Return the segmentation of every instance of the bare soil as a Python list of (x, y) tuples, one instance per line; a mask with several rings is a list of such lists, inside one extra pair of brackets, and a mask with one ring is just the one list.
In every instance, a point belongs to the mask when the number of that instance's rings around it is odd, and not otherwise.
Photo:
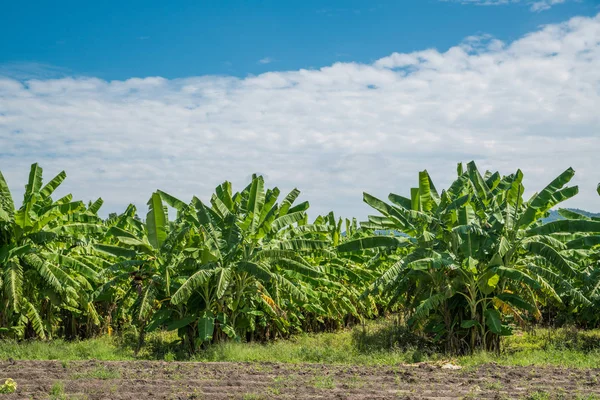
[(541, 398), (600, 398), (600, 369), (584, 370), (544, 367), (510, 367), (486, 365), (473, 369), (450, 370), (426, 364), (385, 367), (341, 366), (306, 364), (153, 362), (149, 361), (117, 362), (84, 361), (65, 363), (58, 361), (1, 361), (0, 366), (0, 385), (7, 378), (13, 378), (18, 384), (17, 392), (10, 395), (0, 395), (0, 399), (225, 399), (453, 399), (461, 398), (482, 399), (512, 399), (527, 398), (541, 391), (550, 396)]

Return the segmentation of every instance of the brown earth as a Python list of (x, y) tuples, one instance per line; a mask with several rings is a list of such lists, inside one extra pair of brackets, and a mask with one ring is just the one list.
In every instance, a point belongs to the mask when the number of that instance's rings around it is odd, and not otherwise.
[(600, 369), (584, 370), (544, 367), (509, 367), (486, 365), (473, 369), (450, 370), (427, 364), (384, 367), (344, 366), (305, 364), (247, 363), (187, 363), (138, 361), (132, 362), (110, 362), (86, 361), (65, 363), (58, 361), (1, 361), (0, 366), (0, 384), (10, 377), (18, 383), (17, 393), (10, 395), (0, 395), (0, 399), (241, 399), (443, 399), (469, 398), (502, 399), (528, 398), (537, 392), (543, 392), (550, 397), (530, 397), (535, 398), (561, 398), (600, 399)]

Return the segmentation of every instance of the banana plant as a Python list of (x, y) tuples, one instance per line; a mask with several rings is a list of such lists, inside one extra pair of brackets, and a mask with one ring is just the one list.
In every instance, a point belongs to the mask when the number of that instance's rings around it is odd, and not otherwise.
[[(104, 271), (108, 281), (94, 293), (98, 299), (109, 300), (113, 303), (121, 303), (134, 298), (131, 311), (133, 321), (139, 328), (138, 350), (143, 344), (148, 325), (164, 302), (170, 300), (172, 284), (171, 278), (175, 273), (175, 267), (182, 255), (188, 238), (189, 226), (178, 222), (170, 222), (168, 218), (168, 209), (162, 198), (173, 199), (167, 194), (158, 190), (149, 198), (145, 223), (136, 218), (136, 208), (131, 204), (124, 213), (110, 221), (111, 227), (107, 230), (104, 242), (93, 245), (96, 252), (110, 258), (113, 264)], [(123, 284), (127, 290), (122, 289)]]
[(252, 181), (243, 191), (233, 194), (231, 185), (228, 181), (218, 186), (208, 206), (195, 197), (188, 208), (195, 210), (195, 215), (186, 219), (193, 223), (200, 234), (197, 248), (188, 250), (186, 259), (179, 265), (177, 282), (182, 282), (171, 298), (171, 305), (185, 308), (185, 312), (189, 318), (188, 331), (197, 329), (196, 346), (213, 338), (216, 322), (230, 336), (243, 337), (246, 333), (255, 331), (257, 319), (264, 321), (268, 317), (278, 319), (280, 324), (284, 324), (284, 304), (306, 304), (308, 299), (297, 279), (320, 276), (321, 270), (307, 261), (306, 256), (323, 251), (328, 243), (323, 240), (305, 238), (300, 235), (292, 236), (291, 231), (306, 224), (306, 211), (309, 205), (305, 202), (293, 205), (300, 193), (296, 188), (284, 198), (281, 204), (277, 203), (280, 192), (278, 188), (265, 190), (263, 177), (253, 176)]
[(8, 185), (0, 172), (0, 264), (2, 271), (0, 278), (3, 308), (1, 315), (2, 333), (21, 338), (35, 336), (42, 338), (51, 337), (62, 318), (70, 320), (71, 334), (76, 335), (82, 320), (88, 329), (99, 324), (99, 317), (89, 293), (96, 285), (101, 268), (89, 256), (85, 240), (96, 235), (101, 235), (103, 228), (96, 213), (102, 204), (101, 198), (87, 207), (80, 201), (72, 201), (72, 195), (67, 195), (55, 201), (50, 197), (67, 176), (64, 170), (43, 186), (42, 168), (37, 164), (32, 164), (22, 206), (16, 210)]
[(359, 227), (356, 219), (336, 219), (334, 213), (330, 212), (327, 216), (318, 216), (308, 230), (308, 226), (298, 228), (306, 237), (323, 239), (328, 241), (331, 252), (323, 253), (311, 258), (312, 262), (320, 267), (324, 274), (317, 278), (311, 278), (310, 287), (305, 289), (314, 293), (317, 299), (309, 305), (310, 312), (303, 316), (302, 326), (304, 330), (319, 331), (325, 329), (333, 329), (341, 327), (349, 323), (359, 322), (366, 318), (373, 318), (378, 315), (381, 307), (381, 299), (377, 296), (362, 296), (365, 282), (370, 282), (375, 278), (378, 268), (390, 262), (395, 255), (382, 256), (379, 252), (372, 250), (365, 251), (361, 254), (338, 253), (335, 249), (342, 243), (360, 238), (367, 237), (371, 231)]
[(522, 171), (504, 177), (488, 171), (483, 177), (472, 161), (465, 170), (459, 165), (457, 178), (450, 188), (438, 194), (427, 171), (419, 173), (419, 187), (412, 189), (410, 198), (390, 193), (390, 205), (365, 193), (365, 201), (384, 216), (371, 216), (364, 226), (395, 231), (403, 234), (394, 237), (374, 236), (345, 243), (337, 247), (341, 251), (362, 251), (367, 248), (392, 249), (408, 249), (408, 254), (379, 277), (369, 288), (368, 293), (388, 292), (395, 301), (403, 296), (407, 306), (413, 310), (413, 323), (422, 323), (453, 351), (472, 351), (476, 348), (499, 350), (499, 336), (510, 334), (510, 324), (524, 324), (530, 319), (540, 318), (539, 305), (543, 299), (552, 298), (559, 302), (568, 295), (585, 305), (590, 302), (572, 283), (582, 279), (582, 271), (570, 257), (566, 247), (557, 237), (595, 231), (600, 227), (591, 221), (580, 222), (567, 220), (543, 225), (540, 220), (552, 207), (577, 194), (577, 187), (565, 187), (575, 172), (569, 168), (540, 192), (527, 201), (523, 200)]

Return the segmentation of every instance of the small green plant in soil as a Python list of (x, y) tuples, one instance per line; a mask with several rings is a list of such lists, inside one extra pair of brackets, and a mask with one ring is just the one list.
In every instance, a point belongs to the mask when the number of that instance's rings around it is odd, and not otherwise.
[(17, 383), (11, 378), (7, 378), (9, 379), (6, 379), (5, 383), (0, 386), (0, 394), (8, 394), (15, 393), (17, 389)]
[(319, 376), (314, 378), (313, 386), (318, 389), (334, 389), (335, 387), (335, 383), (332, 377), (328, 376)]
[(110, 368), (106, 366), (99, 366), (92, 370), (82, 373), (74, 374), (72, 379), (99, 379), (104, 380), (117, 379), (121, 377), (121, 375), (119, 371)]
[(49, 392), (50, 398), (52, 400), (65, 400), (66, 396), (64, 392), (64, 386), (63, 382), (58, 381), (53, 384)]

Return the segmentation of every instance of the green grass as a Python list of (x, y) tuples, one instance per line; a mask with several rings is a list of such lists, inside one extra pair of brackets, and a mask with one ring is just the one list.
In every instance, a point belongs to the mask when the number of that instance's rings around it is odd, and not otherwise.
[(134, 336), (128, 335), (121, 337), (104, 337), (83, 341), (70, 342), (59, 340), (49, 342), (35, 341), (0, 341), (0, 359), (31, 360), (61, 360), (64, 368), (68, 368), (68, 361), (96, 359), (102, 361), (146, 359), (215, 362), (266, 362), (374, 365), (389, 365), (418, 362), (452, 362), (468, 368), (491, 362), (506, 366), (548, 365), (578, 368), (600, 368), (600, 330), (580, 331), (569, 329), (548, 330), (539, 329), (534, 333), (523, 333), (503, 339), (503, 353), (499, 355), (488, 353), (478, 353), (469, 356), (451, 357), (439, 353), (425, 340), (388, 321), (372, 321), (365, 326), (333, 333), (307, 334), (297, 335), (288, 340), (277, 340), (266, 344), (229, 342), (213, 345), (190, 357), (181, 351), (177, 343), (177, 335), (173, 332), (158, 332), (147, 335), (147, 344), (135, 358), (133, 351)]
[(475, 366), (491, 362), (509, 366), (549, 365), (576, 368), (600, 368), (600, 329), (585, 331), (563, 328), (553, 330), (545, 329), (539, 329), (532, 333), (521, 333), (504, 339), (503, 346), (503, 353), (499, 355), (491, 353), (480, 352), (471, 356), (461, 357), (456, 360), (462, 366)]
[(575, 350), (555, 349), (549, 349), (547, 350), (527, 350), (517, 351), (511, 354), (502, 354), (498, 356), (490, 353), (477, 353), (471, 356), (466, 356), (456, 359), (457, 364), (464, 366), (477, 366), (482, 364), (494, 362), (500, 365), (511, 366), (528, 366), (532, 365), (541, 366), (559, 366), (573, 368), (600, 368), (600, 351), (584, 352)]
[(18, 342), (10, 340), (0, 341), (0, 359), (5, 360), (11, 358), (17, 360), (60, 360), (64, 361), (96, 359), (105, 361), (120, 360), (134, 360), (133, 352), (128, 349), (119, 346), (117, 342), (114, 338), (106, 337), (101, 337), (82, 341), (73, 341), (55, 340), (46, 342), (40, 341), (28, 341)]
[(94, 369), (86, 372), (72, 375), (73, 379), (99, 379), (104, 380), (117, 379), (121, 377), (120, 372), (112, 369), (106, 366), (102, 365), (97, 367)]
[[(239, 343), (231, 342), (212, 346), (196, 355), (191, 359), (204, 362), (221, 361), (266, 362), (347, 364), (378, 365), (392, 365), (400, 363), (408, 363), (412, 362), (416, 350), (408, 349), (390, 349), (378, 348), (362, 349), (357, 345), (354, 332), (349, 330), (334, 333), (308, 334), (298, 335), (288, 340), (279, 340), (267, 344), (251, 343)], [(435, 355), (430, 359), (437, 359)]]
[(49, 395), (51, 400), (63, 400), (67, 399), (67, 398), (64, 392), (64, 385), (62, 382), (58, 381), (58, 382), (54, 383), (50, 390)]
[(317, 376), (316, 378), (315, 376), (313, 383), (313, 387), (314, 387), (318, 389), (334, 389), (336, 386), (334, 381), (332, 377), (328, 376)]
[(248, 393), (243, 396), (243, 400), (261, 400), (266, 398), (261, 395), (252, 393)]

